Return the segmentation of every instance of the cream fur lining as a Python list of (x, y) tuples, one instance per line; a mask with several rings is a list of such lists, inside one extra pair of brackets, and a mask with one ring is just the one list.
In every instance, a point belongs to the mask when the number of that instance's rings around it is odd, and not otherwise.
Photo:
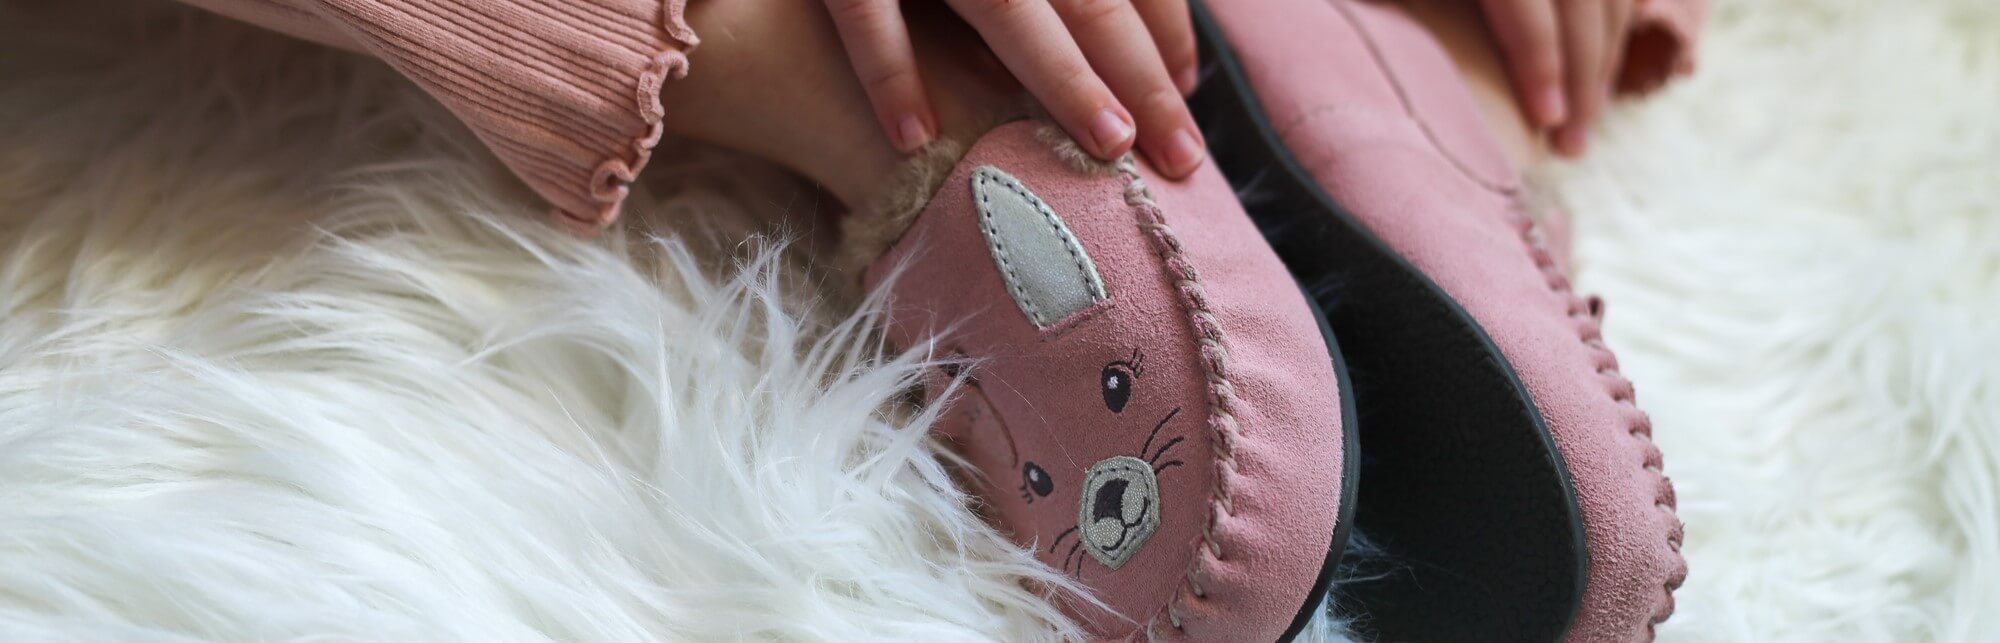
[(871, 205), (849, 214), (841, 223), (841, 237), (834, 263), (837, 269), (857, 276), (886, 251), (908, 230), (970, 146), (955, 139), (940, 139), (913, 155)]
[(1085, 151), (1065, 132), (1050, 121), (1044, 112), (1029, 103), (1010, 106), (974, 127), (942, 137), (912, 156), (870, 204), (849, 214), (841, 223), (841, 238), (833, 262), (835, 269), (858, 277), (873, 262), (892, 247), (912, 225), (959, 162), (969, 151), (978, 138), (1000, 125), (1019, 120), (1033, 119), (1040, 122), (1036, 137), (1050, 145), (1064, 162), (1078, 170), (1101, 176), (1111, 176), (1117, 173), (1116, 163), (1098, 160)]

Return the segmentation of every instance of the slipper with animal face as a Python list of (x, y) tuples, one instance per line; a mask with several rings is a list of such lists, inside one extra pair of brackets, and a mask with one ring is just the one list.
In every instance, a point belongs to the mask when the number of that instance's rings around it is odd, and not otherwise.
[(889, 337), (900, 346), (931, 346), (937, 356), (956, 358), (927, 388), (948, 407), (935, 430), (972, 465), (971, 481), (988, 517), (1046, 564), (1071, 576), (1109, 610), (1071, 600), (1069, 610), (1095, 637), (1182, 640), (1277, 640), (1295, 633), (1319, 604), (1345, 535), (1354, 490), (1350, 415), (1331, 335), (1249, 219), (1223, 177), (1208, 167), (1181, 181), (1166, 181), (1140, 161), (1095, 164), (1044, 125), (1018, 121), (992, 130), (971, 146), (920, 208), (905, 217), (849, 224), (893, 228), (894, 243), (866, 270), (865, 285), (892, 291)]

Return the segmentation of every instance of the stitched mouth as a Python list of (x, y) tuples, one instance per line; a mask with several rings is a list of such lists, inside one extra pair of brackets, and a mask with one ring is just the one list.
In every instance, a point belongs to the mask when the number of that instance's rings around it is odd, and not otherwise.
[(1118, 536), (1116, 540), (1101, 547), (1107, 551), (1116, 552), (1124, 546), (1133, 529), (1141, 525), (1152, 510), (1151, 498), (1141, 498), (1141, 503), (1137, 512), (1138, 518), (1130, 521), (1124, 519), (1124, 495), (1130, 485), (1130, 481), (1118, 479), (1109, 481), (1098, 488), (1092, 510), (1093, 527), (1091, 531), (1095, 533), (1109, 521), (1118, 527)]
[(1077, 530), (1083, 547), (1091, 556), (1111, 569), (1117, 569), (1133, 556), (1154, 533), (1160, 520), (1157, 479), (1151, 462), (1128, 456), (1114, 456), (1092, 466), (1085, 476), (1085, 493), (1079, 505)]

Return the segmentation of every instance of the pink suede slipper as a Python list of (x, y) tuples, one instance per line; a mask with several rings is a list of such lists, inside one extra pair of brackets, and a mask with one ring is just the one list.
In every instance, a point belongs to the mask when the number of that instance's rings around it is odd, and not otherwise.
[[(1292, 269), (1338, 302), (1326, 312), (1355, 370), (1363, 469), (1355, 529), (1383, 552), (1381, 572), (1341, 586), (1341, 604), (1367, 636), (1396, 641), (1626, 641), (1650, 639), (1653, 626), (1672, 612), (1672, 592), (1685, 576), (1673, 496), (1645, 417), (1599, 333), (1600, 303), (1574, 294), (1522, 205), (1517, 174), (1500, 153), (1448, 58), (1426, 32), (1392, 5), (1344, 0), (1201, 0), (1195, 17), (1213, 73), (1193, 99), (1220, 166), (1256, 197), (1246, 204)], [(1649, 47), (1671, 47), (1673, 31), (1653, 29)], [(1685, 55), (1657, 48), (1647, 56), (1674, 61)]]
[(865, 286), (891, 288), (890, 339), (901, 346), (930, 346), (938, 356), (963, 356), (967, 368), (938, 375), (927, 389), (932, 397), (951, 396), (937, 430), (976, 470), (971, 483), (988, 517), (1047, 564), (1072, 576), (1110, 610), (1072, 600), (1071, 613), (1097, 637), (1250, 642), (1291, 636), (1318, 605), (1345, 534), (1353, 486), (1342, 391), (1330, 334), (1245, 213), (1224, 178), (1210, 167), (1183, 181), (1166, 181), (1135, 160), (1096, 165), (1042, 125), (1019, 121), (992, 130), (968, 150), (907, 225), (896, 220), (849, 225), (850, 238), (869, 238), (856, 227), (908, 228), (866, 272)]

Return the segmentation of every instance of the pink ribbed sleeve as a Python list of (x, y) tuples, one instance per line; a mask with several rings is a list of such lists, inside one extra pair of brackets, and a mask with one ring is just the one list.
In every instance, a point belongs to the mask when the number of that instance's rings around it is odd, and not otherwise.
[(183, 0), (191, 4), (295, 36), (376, 55), (406, 75), (460, 117), (505, 164), (556, 208), (566, 223), (594, 230), (612, 222), (636, 172), (644, 166), (661, 134), (662, 109), (658, 94), (663, 81), (687, 73), (686, 53), (699, 42), (683, 18), (684, 0)]

